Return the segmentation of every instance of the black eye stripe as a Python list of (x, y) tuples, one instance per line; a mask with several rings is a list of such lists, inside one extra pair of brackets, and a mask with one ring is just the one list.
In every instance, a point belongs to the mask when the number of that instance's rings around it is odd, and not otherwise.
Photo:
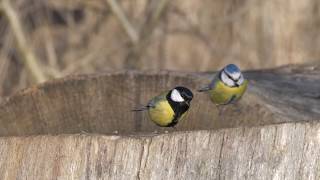
[(229, 78), (233, 81), (236, 82), (238, 82), (241, 76), (239, 76), (239, 78), (237, 80), (233, 79), (233, 77), (228, 74), (225, 70), (223, 70), (224, 72), (228, 77)]

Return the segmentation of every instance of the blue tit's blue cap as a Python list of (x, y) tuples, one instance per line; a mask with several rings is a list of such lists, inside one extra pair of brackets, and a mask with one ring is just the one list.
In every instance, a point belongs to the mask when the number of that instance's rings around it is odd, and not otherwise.
[(232, 64), (228, 64), (224, 69), (224, 70), (226, 73), (231, 75), (232, 74), (239, 73), (240, 71), (240, 70), (236, 65)]

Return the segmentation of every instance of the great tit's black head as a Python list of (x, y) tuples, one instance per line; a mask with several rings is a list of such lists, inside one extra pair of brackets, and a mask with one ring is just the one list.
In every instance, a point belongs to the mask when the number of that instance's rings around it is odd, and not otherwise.
[(192, 91), (185, 87), (179, 86), (177, 87), (176, 87), (170, 91), (169, 96), (170, 100), (177, 103), (185, 103), (189, 104), (193, 98), (193, 94)]
[(220, 80), (225, 84), (230, 87), (239, 87), (244, 82), (244, 78), (240, 70), (236, 65), (232, 64), (229, 64), (223, 68), (220, 72)]

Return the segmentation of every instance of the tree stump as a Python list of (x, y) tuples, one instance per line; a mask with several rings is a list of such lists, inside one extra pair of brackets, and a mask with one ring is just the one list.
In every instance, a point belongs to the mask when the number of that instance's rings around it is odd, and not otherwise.
[[(249, 71), (244, 73), (250, 81), (248, 90), (239, 103), (218, 109), (211, 103), (206, 94), (197, 93), (196, 89), (209, 82), (214, 73), (140, 72), (133, 71), (69, 77), (26, 89), (4, 101), (0, 106), (0, 179), (152, 179), (320, 179), (320, 125), (318, 121), (320, 116), (320, 76), (319, 66), (303, 65), (305, 66), (289, 66), (268, 70)], [(177, 129), (156, 127), (148, 118), (146, 113), (131, 112), (130, 110), (148, 101), (152, 96), (178, 85), (190, 87), (195, 94), (190, 113), (177, 125)]]

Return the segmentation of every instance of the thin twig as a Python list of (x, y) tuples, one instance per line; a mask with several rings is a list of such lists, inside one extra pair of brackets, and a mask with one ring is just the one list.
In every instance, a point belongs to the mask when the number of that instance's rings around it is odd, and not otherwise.
[(86, 55), (86, 56), (79, 60), (79, 62), (71, 65), (64, 69), (62, 72), (63, 75), (68, 75), (84, 67), (87, 67), (92, 61), (96, 56), (95, 55), (97, 54), (93, 53), (90, 53)]
[(58, 69), (58, 62), (56, 53), (52, 37), (48, 24), (47, 26), (47, 23), (44, 29), (46, 35), (45, 48), (47, 53), (49, 64), (52, 67)]
[(112, 11), (119, 20), (121, 23), (126, 32), (130, 38), (133, 44), (134, 44), (138, 43), (139, 39), (139, 36), (137, 32), (133, 26), (129, 21), (125, 14), (119, 5), (117, 1), (113, 0), (106, 0), (106, 1), (109, 5)]
[(1, 3), (0, 7), (0, 11), (2, 11), (6, 17), (11, 27), (15, 40), (15, 42), (20, 53), (24, 64), (31, 75), (34, 81), (38, 83), (43, 82), (47, 79), (45, 75), (41, 69), (38, 63), (39, 62), (34, 54), (29, 47), (27, 41), (17, 14), (13, 8), (11, 6), (9, 1), (7, 0), (2, 0)]
[(152, 16), (152, 19), (151, 24), (153, 24), (153, 25), (158, 21), (162, 14), (164, 9), (166, 8), (169, 2), (169, 0), (163, 0), (159, 1), (156, 9)]
[(140, 39), (139, 43), (134, 45), (131, 49), (127, 55), (126, 61), (125, 65), (130, 69), (136, 69), (140, 67), (141, 65), (141, 56), (145, 49), (148, 45), (150, 41), (150, 38), (155, 28), (168, 4), (171, 1), (167, 0), (160, 0), (159, 2), (158, 0), (155, 9), (155, 10), (150, 11), (151, 15), (148, 15), (148, 13), (147, 13), (147, 17), (149, 16), (150, 18), (151, 19), (147, 19), (140, 31)]

